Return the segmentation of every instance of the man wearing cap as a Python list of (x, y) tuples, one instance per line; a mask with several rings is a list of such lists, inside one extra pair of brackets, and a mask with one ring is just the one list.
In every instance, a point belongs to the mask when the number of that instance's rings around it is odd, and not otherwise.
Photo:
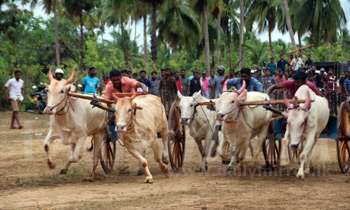
[(64, 73), (64, 72), (61, 68), (57, 68), (54, 73), (54, 78), (59, 81), (63, 79)]
[(242, 85), (243, 80), (245, 81), (246, 85), (248, 91), (254, 91), (263, 92), (263, 87), (262, 83), (255, 78), (251, 76), (251, 69), (247, 68), (242, 68), (240, 72), (240, 78), (236, 78), (230, 79), (227, 83), (227, 89), (229, 89), (233, 87), (238, 90)]
[(314, 83), (311, 82), (306, 80), (307, 79), (307, 75), (305, 72), (301, 71), (297, 71), (293, 77), (293, 80), (287, 80), (279, 84), (274, 85), (270, 87), (267, 91), (268, 94), (272, 93), (274, 90), (278, 89), (282, 89), (287, 90), (287, 97), (290, 98), (294, 97), (295, 92), (297, 91), (299, 87), (305, 84), (316, 94), (320, 96), (321, 96), (321, 94), (317, 87), (316, 87)]
[(84, 77), (82, 81), (83, 89), (83, 93), (86, 94), (96, 94), (99, 89), (100, 85), (100, 81), (96, 76), (96, 68), (94, 67), (90, 67), (88, 70), (88, 75)]

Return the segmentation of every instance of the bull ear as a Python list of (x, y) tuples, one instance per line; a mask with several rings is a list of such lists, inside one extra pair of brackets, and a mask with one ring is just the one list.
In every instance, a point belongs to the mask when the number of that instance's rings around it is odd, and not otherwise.
[(48, 79), (51, 81), (55, 80), (52, 74), (52, 69), (50, 68), (48, 72)]
[(73, 70), (68, 78), (65, 82), (66, 84), (70, 84), (74, 82), (75, 78), (75, 70)]
[(181, 99), (183, 96), (180, 91), (177, 91), (177, 96)]

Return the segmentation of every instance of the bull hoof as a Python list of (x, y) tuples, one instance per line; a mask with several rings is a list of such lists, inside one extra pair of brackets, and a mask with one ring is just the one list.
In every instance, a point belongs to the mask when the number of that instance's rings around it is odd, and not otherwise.
[(305, 177), (305, 175), (301, 173), (299, 173), (295, 176), (300, 179), (304, 179)]
[(67, 174), (68, 169), (62, 169), (60, 172), (61, 175)]
[(162, 158), (162, 162), (167, 165), (168, 165), (169, 161), (167, 160), (169, 159), (163, 156)]
[(55, 164), (49, 160), (47, 160), (47, 164), (49, 168), (50, 169), (54, 169), (55, 168)]
[(151, 177), (146, 177), (144, 181), (144, 183), (153, 184), (153, 178)]

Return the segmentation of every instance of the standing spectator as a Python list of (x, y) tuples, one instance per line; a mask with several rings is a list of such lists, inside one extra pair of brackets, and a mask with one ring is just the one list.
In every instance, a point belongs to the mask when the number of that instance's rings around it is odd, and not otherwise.
[(215, 97), (215, 71), (213, 70), (210, 71), (210, 76), (208, 84), (209, 92), (209, 97), (210, 99), (214, 99)]
[[(11, 103), (12, 113), (11, 120), (10, 129), (14, 129), (19, 128), (17, 129), (22, 129), (23, 127), (20, 122), (18, 114), (20, 107), (20, 102), (22, 102), (24, 98), (23, 96), (24, 94), (23, 88), (24, 84), (24, 82), (21, 78), (22, 72), (16, 69), (15, 73), (15, 77), (10, 79), (6, 82), (5, 87), (6, 88), (8, 93), (7, 98), (8, 99), (9, 99)], [(16, 122), (18, 127), (14, 127)]]
[(207, 75), (204, 71), (202, 74), (202, 77), (200, 78), (201, 90), (203, 96), (207, 98), (209, 98), (209, 77), (207, 77)]
[(194, 73), (194, 75), (190, 83), (190, 96), (191, 96), (196, 92), (200, 91), (201, 89), (200, 76), (199, 72), (195, 70)]
[(321, 69), (317, 75), (316, 73), (315, 82), (316, 86), (320, 89), (324, 88), (324, 82), (325, 72), (324, 68), (321, 68)]
[(158, 75), (156, 71), (153, 71), (151, 74), (151, 81), (150, 79), (151, 87), (150, 92), (151, 94), (159, 96), (159, 89), (160, 81), (158, 77)]
[(289, 74), (290, 74), (295, 71), (296, 63), (296, 59), (292, 53), (289, 57), (288, 63), (289, 67)]
[(189, 84), (190, 80), (186, 77), (186, 73), (185, 69), (182, 69), (180, 73), (181, 80), (182, 86), (182, 95), (187, 96), (189, 93)]
[(143, 83), (144, 84), (148, 87), (148, 90), (152, 89), (152, 85), (150, 81), (147, 77), (147, 75), (145, 70), (141, 70), (140, 73), (140, 77), (138, 81)]
[(129, 77), (129, 73), (127, 69), (123, 69), (119, 72), (121, 72), (122, 76), (127, 77)]
[(281, 54), (280, 57), (280, 59), (277, 63), (277, 69), (280, 69), (283, 73), (284, 75), (285, 71), (286, 65), (288, 65), (288, 63), (284, 58), (283, 54)]
[(272, 77), (270, 69), (266, 68), (265, 68), (263, 72), (263, 76), (261, 80), (261, 82), (263, 85), (264, 90), (266, 90), (271, 86), (275, 84), (276, 84), (276, 83), (273, 76)]
[(183, 90), (182, 81), (178, 74), (176, 73), (177, 72), (173, 73), (173, 78), (175, 79), (176, 83), (177, 90), (182, 94)]
[(231, 89), (229, 88), (233, 87), (238, 90), (239, 89), (241, 88), (243, 81), (243, 79), (246, 83), (246, 89), (249, 91), (254, 91), (263, 92), (263, 86), (260, 81), (253, 77), (251, 77), (251, 69), (247, 68), (242, 68), (240, 72), (240, 78), (236, 78), (232, 79), (227, 82), (228, 89)]
[(275, 63), (274, 62), (273, 58), (270, 59), (270, 63), (268, 63), (266, 67), (269, 69), (270, 69), (271, 74), (274, 75), (275, 75), (275, 72), (277, 67)]
[(225, 70), (224, 66), (219, 66), (217, 70), (217, 74), (219, 75), (215, 76), (214, 80), (215, 94), (215, 98), (217, 98), (222, 94), (223, 90), (223, 82), (225, 78), (224, 79)]
[(83, 93), (86, 94), (95, 94), (99, 91), (100, 85), (100, 81), (96, 76), (96, 68), (94, 67), (90, 67), (88, 70), (88, 75), (84, 77), (82, 81), (82, 85)]
[(296, 72), (297, 70), (301, 70), (303, 68), (304, 64), (303, 59), (302, 61), (302, 56), (299, 54), (296, 59), (296, 63), (295, 68)]
[(313, 62), (310, 55), (308, 55), (308, 57), (306, 61), (305, 62), (305, 67), (307, 68), (311, 68), (309, 67), (313, 66)]
[(344, 88), (347, 98), (349, 98), (350, 94), (350, 69), (346, 71), (345, 74), (344, 85), (343, 83)]
[(172, 104), (176, 98), (177, 96), (177, 91), (176, 82), (174, 78), (170, 76), (170, 70), (168, 69), (164, 69), (163, 72), (163, 76), (160, 82), (159, 90), (161, 99), (163, 104), (164, 104), (165, 110), (168, 116), (168, 114)]

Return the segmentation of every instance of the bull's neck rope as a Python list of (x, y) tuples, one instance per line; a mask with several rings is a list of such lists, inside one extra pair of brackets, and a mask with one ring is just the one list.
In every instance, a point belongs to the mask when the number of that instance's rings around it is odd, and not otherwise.
[[(243, 109), (239, 107), (239, 109), (237, 113), (237, 114), (234, 119), (230, 120), (229, 119), (223, 120), (224, 122), (229, 123), (235, 123), (237, 122), (240, 115), (241, 112), (242, 114), (242, 119), (243, 123), (247, 125), (249, 129), (250, 128), (252, 130), (254, 130), (253, 126), (250, 125), (247, 121), (243, 110), (241, 110)], [(232, 110), (223, 115), (227, 115), (233, 112), (235, 110), (232, 107)]]
[[(196, 103), (196, 105), (194, 107), (194, 111), (190, 121), (190, 124), (193, 122), (195, 115), (197, 112), (197, 107), (199, 102), (194, 98), (194, 100)], [(209, 126), (212, 132), (214, 132), (214, 130), (210, 124), (209, 118), (208, 117), (202, 106), (200, 106), (201, 109), (204, 114), (204, 115)]]
[[(60, 104), (64, 103), (64, 106), (53, 115), (55, 115), (62, 116), (60, 115), (65, 115), (69, 110), (69, 109), (72, 105), (72, 103), (68, 94), (68, 92), (63, 99), (58, 103), (51, 108), (49, 109), (53, 110), (56, 106), (57, 108)], [(67, 105), (68, 103), (68, 107)]]

